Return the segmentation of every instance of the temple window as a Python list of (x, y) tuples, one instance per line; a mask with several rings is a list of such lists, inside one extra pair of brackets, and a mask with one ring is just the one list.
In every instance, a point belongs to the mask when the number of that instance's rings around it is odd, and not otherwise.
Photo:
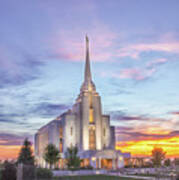
[(60, 153), (64, 152), (63, 151), (63, 146), (62, 141), (60, 141), (59, 148)]
[(95, 128), (94, 127), (90, 127), (89, 130), (89, 149), (91, 150), (95, 150), (96, 148), (96, 139)]
[(93, 115), (93, 109), (91, 107), (89, 110), (89, 122), (92, 123), (94, 122)]
[(63, 128), (61, 126), (59, 129), (59, 150), (61, 154), (63, 151), (63, 139), (62, 141), (63, 135)]
[(59, 132), (59, 137), (62, 138), (63, 138), (63, 129), (64, 128), (60, 127)]
[(71, 137), (73, 134), (73, 127), (71, 127)]
[(106, 136), (106, 129), (104, 127), (104, 136)]

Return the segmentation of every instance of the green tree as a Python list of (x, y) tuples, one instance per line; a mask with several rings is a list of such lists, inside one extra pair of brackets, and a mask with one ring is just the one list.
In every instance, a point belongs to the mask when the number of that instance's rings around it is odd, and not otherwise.
[(17, 162), (20, 163), (26, 164), (29, 165), (34, 165), (34, 156), (32, 155), (32, 151), (31, 147), (32, 145), (30, 141), (29, 141), (27, 137), (24, 141), (23, 146), (21, 148), (18, 158)]
[(52, 165), (56, 164), (60, 158), (59, 154), (59, 150), (57, 149), (55, 145), (51, 144), (48, 144), (45, 149), (44, 155), (44, 159), (48, 164), (49, 162), (50, 168), (51, 170), (52, 166)]
[(164, 162), (164, 165), (168, 167), (169, 166), (171, 165), (171, 160), (170, 159), (166, 159)]
[(71, 147), (67, 149), (66, 155), (67, 163), (68, 168), (72, 168), (75, 169), (80, 167), (80, 163), (81, 161), (77, 154), (78, 154), (78, 149), (75, 145), (75, 147)]
[(162, 148), (159, 148), (155, 147), (152, 151), (152, 161), (154, 166), (156, 167), (160, 167), (161, 165), (162, 160), (166, 159), (165, 158), (166, 151), (165, 153)]

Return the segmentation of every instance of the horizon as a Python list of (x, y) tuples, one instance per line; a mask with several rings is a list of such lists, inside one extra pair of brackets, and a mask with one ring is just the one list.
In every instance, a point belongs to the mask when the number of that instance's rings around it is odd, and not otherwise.
[(51, 1), (34, 0), (27, 2), (20, 0), (18, 4), (9, 0), (0, 3), (0, 40), (0, 113), (0, 159), (13, 158), (17, 156), (24, 139), (28, 137), (33, 143), (34, 135), (38, 129), (52, 120), (71, 107), (80, 91), (84, 76), (85, 50), (85, 35), (88, 34), (89, 40), (92, 77), (102, 101), (103, 112), (110, 115), (111, 124), (117, 127), (116, 132), (117, 143), (116, 148), (124, 152), (130, 152), (132, 156), (149, 156), (154, 147), (160, 147), (167, 152), (166, 156), (171, 158), (179, 157), (179, 86), (178, 82), (179, 72), (179, 22), (177, 22), (179, 2), (175, 0), (171, 2), (159, 0), (144, 1), (140, 0), (129, 1), (115, 0), (111, 2), (89, 0)]

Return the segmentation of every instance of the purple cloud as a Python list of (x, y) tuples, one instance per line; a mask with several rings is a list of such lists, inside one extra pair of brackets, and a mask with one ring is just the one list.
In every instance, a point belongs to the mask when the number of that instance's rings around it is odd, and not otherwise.
[(124, 112), (120, 111), (115, 111), (117, 112), (112, 112), (111, 115), (112, 115), (112, 119), (116, 121), (125, 121), (123, 122), (128, 121), (146, 121), (150, 122), (148, 121), (153, 121), (157, 122), (157, 121), (159, 122), (164, 120), (161, 118), (156, 118), (150, 117), (143, 115), (129, 115)]
[(136, 140), (134, 141), (141, 140), (152, 140), (150, 139), (154, 140), (155, 138), (155, 140), (159, 139), (168, 138), (179, 136), (179, 131), (172, 131), (167, 134), (159, 134), (161, 133), (155, 134), (148, 134), (140, 132), (133, 131), (129, 130), (125, 129), (127, 130), (117, 130), (116, 132), (116, 136), (119, 142), (120, 141), (129, 141)]
[(45, 103), (46, 102), (36, 105), (32, 110), (31, 108), (31, 113), (34, 114), (34, 113), (38, 115), (39, 116), (47, 117), (51, 117), (55, 118), (56, 116), (61, 114), (64, 111), (68, 109), (69, 109), (70, 106), (65, 104), (59, 104)]
[(23, 142), (26, 137), (30, 139), (30, 141), (33, 137), (31, 135), (27, 134), (19, 135), (7, 133), (0, 133), (0, 145), (4, 145), (8, 146), (15, 145), (22, 145)]

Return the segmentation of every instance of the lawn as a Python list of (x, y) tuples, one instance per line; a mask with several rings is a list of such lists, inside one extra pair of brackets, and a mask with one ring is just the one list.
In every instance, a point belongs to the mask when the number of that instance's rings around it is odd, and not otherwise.
[[(90, 175), (88, 176), (79, 176), (75, 177), (77, 176), (70, 177), (72, 176), (60, 177), (53, 179), (55, 180), (135, 180), (131, 178), (127, 178), (114, 176), (98, 175)], [(139, 180), (141, 179), (136, 179)]]
[(0, 180), (3, 178), (1, 177), (2, 175), (2, 170), (0, 168)]

